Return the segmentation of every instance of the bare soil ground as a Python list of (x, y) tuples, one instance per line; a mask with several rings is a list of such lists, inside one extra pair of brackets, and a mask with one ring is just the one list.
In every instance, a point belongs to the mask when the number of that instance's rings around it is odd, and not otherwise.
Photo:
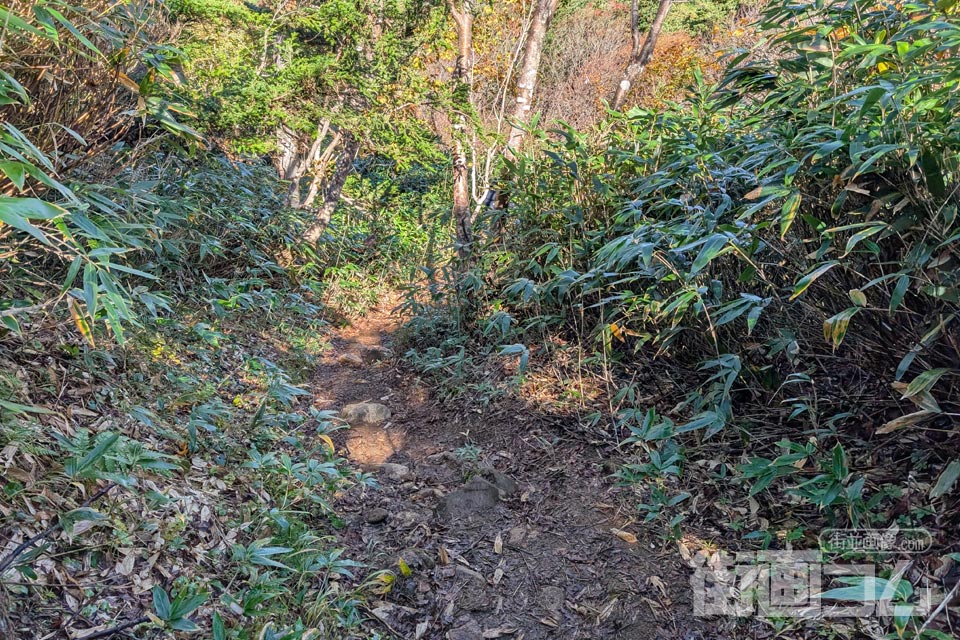
[[(634, 523), (629, 504), (614, 485), (600, 452), (578, 431), (576, 418), (554, 414), (520, 398), (505, 399), (482, 409), (436, 402), (429, 387), (393, 358), (363, 363), (363, 356), (391, 346), (391, 335), (399, 323), (386, 304), (336, 334), (333, 348), (313, 381), (317, 407), (338, 410), (348, 403), (375, 402), (387, 405), (393, 414), (385, 424), (339, 431), (338, 449), (378, 477), (379, 488), (356, 487), (340, 497), (337, 507), (347, 523), (342, 535), (350, 557), (364, 562), (371, 570), (390, 569), (398, 575), (395, 585), (370, 610), (385, 634), (400, 638), (466, 640), (501, 637), (530, 640), (552, 638), (694, 639), (716, 637), (692, 612), (689, 572), (672, 546)], [(637, 535), (637, 542), (621, 539), (611, 529), (626, 530)], [(490, 500), (489, 486), (480, 477), (501, 489)]]

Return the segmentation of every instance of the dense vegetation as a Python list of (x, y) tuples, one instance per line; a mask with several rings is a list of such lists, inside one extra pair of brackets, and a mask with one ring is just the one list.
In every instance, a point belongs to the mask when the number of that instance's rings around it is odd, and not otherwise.
[[(134, 627), (230, 638), (377, 637), (361, 605), (392, 586), (389, 567), (360, 567), (340, 549), (334, 493), (372, 481), (339, 456), (330, 437), (342, 422), (300, 398), (328, 341), (326, 327), (361, 314), (391, 288), (405, 291), (404, 365), (433, 378), (441, 396), (460, 403), (544, 395), (611, 457), (641, 519), (667, 539), (714, 538), (729, 548), (780, 548), (814, 544), (822, 527), (925, 527), (936, 543), (912, 572), (883, 575), (881, 590), (958, 561), (960, 233), (960, 15), (955, 1), (771, 3), (765, 8), (706, 0), (679, 4), (624, 111), (605, 108), (629, 54), (629, 6), (610, 2), (560, 2), (550, 24), (523, 147), (505, 153), (517, 69), (538, 2), (472, 5), (474, 53), (466, 75), (448, 5), (428, 0), (376, 0), (252, 3), (217, 0), (89, 2), (81, 6), (46, 0), (0, 6), (0, 516), (0, 636), (105, 637)], [(458, 161), (467, 165), (474, 215), (467, 237), (450, 212)], [(891, 637), (950, 637), (906, 616), (890, 625)], [(652, 21), (657, 2), (637, 6), (642, 25)]]

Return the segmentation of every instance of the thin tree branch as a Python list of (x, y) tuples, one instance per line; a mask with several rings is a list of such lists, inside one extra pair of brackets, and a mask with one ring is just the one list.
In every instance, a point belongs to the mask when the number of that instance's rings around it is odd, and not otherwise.
[(126, 630), (144, 623), (150, 622), (150, 618), (146, 616), (143, 616), (121, 624), (111, 628), (100, 631), (88, 636), (84, 636), (84, 640), (93, 640), (111, 637), (125, 631)]
[[(51, 525), (44, 531), (30, 538), (19, 545), (0, 563), (0, 576), (9, 568), (22, 553), (39, 541), (50, 535), (62, 527), (62, 520), (58, 517), (57, 522)], [(87, 499), (79, 508), (84, 508), (89, 506), (94, 502), (108, 493), (111, 489), (115, 487), (116, 483), (109, 483)]]

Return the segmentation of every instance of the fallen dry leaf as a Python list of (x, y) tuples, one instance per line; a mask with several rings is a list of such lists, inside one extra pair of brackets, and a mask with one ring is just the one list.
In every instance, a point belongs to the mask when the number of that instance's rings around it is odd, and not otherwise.
[(666, 585), (659, 576), (652, 575), (647, 578), (647, 582), (657, 588), (665, 598), (667, 596), (667, 592)]
[(611, 528), (610, 532), (622, 540), (628, 543), (633, 544), (637, 543), (638, 541), (635, 535), (627, 531), (615, 528)]

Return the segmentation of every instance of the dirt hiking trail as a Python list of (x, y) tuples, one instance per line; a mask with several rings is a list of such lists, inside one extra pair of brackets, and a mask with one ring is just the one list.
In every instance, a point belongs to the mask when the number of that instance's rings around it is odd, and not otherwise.
[[(378, 479), (378, 488), (356, 486), (338, 498), (337, 509), (347, 523), (341, 534), (348, 556), (374, 569), (390, 569), (398, 575), (390, 591), (370, 605), (370, 613), (382, 626), (382, 634), (398, 638), (462, 640), (505, 638), (520, 640), (591, 638), (655, 639), (664, 638), (700, 639), (710, 637), (692, 613), (689, 573), (672, 546), (655, 537), (645, 536), (631, 517), (625, 495), (618, 496), (599, 452), (577, 435), (576, 418), (550, 415), (518, 399), (500, 400), (480, 410), (464, 404), (437, 404), (427, 384), (391, 356), (392, 335), (399, 325), (387, 302), (333, 335), (333, 347), (316, 373), (313, 390), (317, 408), (341, 411), (349, 404), (372, 403), (389, 407), (389, 418), (379, 406), (348, 407), (352, 428), (334, 434), (338, 450)], [(610, 532), (613, 528), (630, 530), (640, 539), (633, 543)]]

